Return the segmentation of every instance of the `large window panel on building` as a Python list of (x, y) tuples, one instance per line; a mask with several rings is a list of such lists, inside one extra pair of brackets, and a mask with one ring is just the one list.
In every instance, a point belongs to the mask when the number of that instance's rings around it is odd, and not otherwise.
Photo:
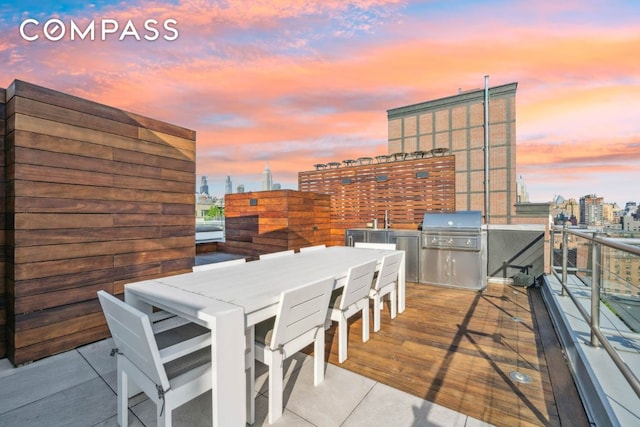
[(433, 114), (431, 113), (427, 113), (423, 114), (421, 114), (420, 113), (418, 122), (419, 124), (420, 134), (429, 134), (433, 133)]
[(441, 111), (436, 111), (435, 116), (436, 132), (440, 132), (445, 131), (450, 129), (449, 116), (449, 110), (439, 110)]
[(417, 135), (417, 120), (416, 116), (405, 117), (404, 122), (403, 133), (405, 137), (409, 137)]

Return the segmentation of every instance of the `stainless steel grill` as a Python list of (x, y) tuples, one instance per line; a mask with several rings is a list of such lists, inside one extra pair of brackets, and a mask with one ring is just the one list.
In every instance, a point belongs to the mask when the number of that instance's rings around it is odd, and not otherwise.
[(479, 290), (485, 289), (487, 284), (486, 231), (482, 229), (482, 215), (480, 211), (459, 211), (451, 213), (425, 213), (422, 224), (420, 260), (420, 282), (431, 284)]

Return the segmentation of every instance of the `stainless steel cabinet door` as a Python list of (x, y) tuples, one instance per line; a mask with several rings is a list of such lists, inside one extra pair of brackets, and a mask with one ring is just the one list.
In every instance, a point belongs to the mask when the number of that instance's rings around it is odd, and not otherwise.
[(389, 235), (389, 243), (393, 243), (396, 244), (396, 249), (405, 251), (405, 267), (406, 281), (413, 282), (418, 282), (419, 278), (419, 262), (420, 240), (419, 234), (412, 236), (399, 236), (391, 232)]

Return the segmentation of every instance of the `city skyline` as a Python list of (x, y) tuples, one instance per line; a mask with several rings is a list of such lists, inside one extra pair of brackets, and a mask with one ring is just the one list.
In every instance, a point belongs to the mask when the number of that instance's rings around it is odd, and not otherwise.
[[(618, 203), (617, 201), (611, 201), (598, 194), (592, 193), (587, 193), (580, 195), (569, 195), (555, 194), (551, 200), (542, 201), (541, 203), (547, 202), (551, 203), (555, 203), (556, 199), (560, 198), (567, 201), (573, 199), (577, 205), (581, 198), (590, 196), (603, 197), (603, 203), (614, 205), (615, 202), (620, 210), (624, 210), (627, 203), (636, 204), (640, 203), (640, 200), (630, 199), (622, 203)], [(243, 192), (264, 191), (261, 187), (264, 182), (257, 178), (258, 173), (254, 173), (254, 180), (249, 182), (249, 184), (242, 183), (238, 184), (243, 186)], [(218, 188), (217, 194), (215, 190), (209, 191), (209, 195), (219, 198), (223, 197), (226, 194), (225, 183), (214, 183), (210, 186), (213, 188)], [(526, 187), (526, 182), (522, 181), (520, 176), (516, 181), (516, 185), (519, 186), (523, 185), (523, 188), (518, 190), (518, 196), (520, 196), (520, 191), (524, 191), (524, 194), (527, 196), (525, 200), (519, 201), (517, 203), (529, 203), (533, 202), (528, 197), (528, 190)], [(237, 188), (236, 186), (231, 193), (237, 193)], [(197, 187), (196, 189), (196, 193), (200, 193)], [(282, 187), (282, 189), (292, 189), (288, 188)], [(534, 203), (541, 201), (533, 201)]]
[[(373, 0), (345, 2), (243, 1), (137, 1), (126, 3), (106, 0), (90, 3), (75, 0), (0, 2), (0, 57), (5, 66), (0, 85), (7, 87), (13, 79), (20, 79), (197, 130), (197, 177), (208, 176), (211, 192), (223, 194), (226, 175), (250, 189), (260, 189), (260, 172), (267, 160), (283, 188), (296, 188), (298, 171), (313, 170), (313, 164), (387, 153), (387, 109), (457, 94), (458, 90), (481, 88), (484, 75), (490, 75), (490, 87), (517, 81), (517, 176), (524, 177), (531, 202), (547, 202), (559, 194), (566, 198), (595, 194), (621, 206), (640, 197), (631, 184), (640, 178), (640, 121), (636, 119), (640, 105), (640, 65), (635, 58), (640, 31), (640, 4), (630, 1), (594, 2), (486, 2), (456, 1), (413, 2)], [(98, 23), (110, 18), (123, 26), (130, 18), (141, 31), (144, 19), (175, 20), (179, 35), (175, 41), (135, 39), (131, 35), (120, 41), (117, 33), (97, 40), (68, 40), (72, 20), (84, 29), (92, 19)], [(52, 18), (61, 20), (68, 36), (57, 42), (45, 39), (43, 25)], [(26, 36), (40, 35), (34, 42), (21, 37), (19, 28), (26, 18), (39, 22), (26, 27)]]

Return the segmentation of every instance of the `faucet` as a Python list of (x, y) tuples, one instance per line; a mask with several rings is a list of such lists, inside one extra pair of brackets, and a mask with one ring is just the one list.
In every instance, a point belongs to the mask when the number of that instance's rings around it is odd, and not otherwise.
[(390, 223), (389, 219), (388, 210), (385, 210), (384, 221), (384, 228), (386, 229), (390, 228)]

